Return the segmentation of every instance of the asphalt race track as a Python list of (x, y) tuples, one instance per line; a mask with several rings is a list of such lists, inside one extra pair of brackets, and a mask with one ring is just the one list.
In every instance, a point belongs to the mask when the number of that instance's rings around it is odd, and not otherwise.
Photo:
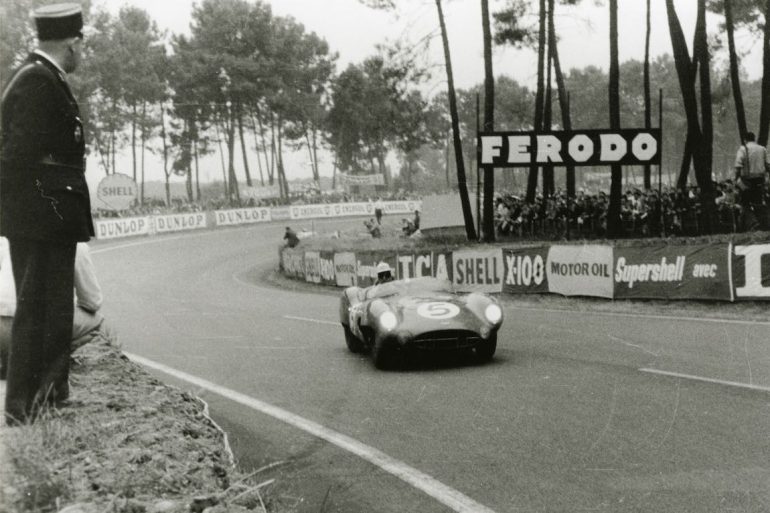
[[(267, 270), (277, 267), (277, 248), (284, 225), (272, 225), (94, 244), (94, 258), (105, 294), (105, 312), (126, 351), (157, 364), (154, 370), (163, 380), (193, 390), (209, 402), (215, 419), (225, 428), (244, 469), (278, 464), (263, 476), (277, 478), (271, 495), (284, 506), (307, 512), (432, 512), (455, 511), (536, 512), (770, 512), (770, 323), (517, 309), (507, 305), (495, 361), (481, 366), (450, 360), (386, 372), (377, 371), (368, 358), (348, 353), (337, 318), (338, 294), (276, 287), (259, 281)], [(351, 220), (315, 224), (318, 230), (361, 225)]]

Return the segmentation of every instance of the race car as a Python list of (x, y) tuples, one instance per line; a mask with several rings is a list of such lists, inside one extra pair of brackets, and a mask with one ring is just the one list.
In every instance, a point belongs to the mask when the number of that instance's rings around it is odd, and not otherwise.
[(340, 304), (340, 319), (348, 348), (353, 353), (371, 352), (376, 367), (381, 369), (393, 366), (399, 358), (412, 352), (423, 351), (469, 351), (480, 363), (491, 360), (496, 350), (498, 331), (503, 321), (503, 312), (497, 301), (488, 295), (480, 293), (457, 293), (449, 280), (425, 277), (421, 278), (397, 280), (365, 288), (349, 287), (343, 292)]

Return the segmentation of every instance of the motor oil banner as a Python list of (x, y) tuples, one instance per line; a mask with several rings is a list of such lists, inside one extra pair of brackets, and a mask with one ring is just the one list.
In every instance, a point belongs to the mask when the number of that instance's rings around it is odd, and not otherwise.
[(397, 256), (398, 274), (399, 278), (435, 277), (441, 279), (452, 281), (452, 252), (425, 252), (414, 254), (400, 254)]
[(193, 213), (153, 216), (154, 231), (157, 233), (165, 233), (192, 230), (206, 228), (207, 225), (205, 212), (195, 212)]
[(215, 224), (218, 226), (229, 226), (256, 223), (271, 221), (271, 209), (264, 207), (258, 207), (256, 208), (250, 208), (226, 210), (218, 210), (214, 212), (215, 218)]
[(613, 279), (615, 284), (614, 298), (706, 299), (731, 300), (730, 270), (728, 263), (728, 244), (717, 244), (703, 245), (676, 245), (637, 247), (615, 247), (614, 252)]
[(613, 248), (609, 246), (595, 245), (553, 245), (549, 250), (546, 265), (546, 274), (548, 282), (549, 291), (567, 296), (577, 295), (613, 298), (613, 283), (611, 271), (613, 260)]
[(357, 284), (356, 273), (356, 255), (351, 252), (343, 252), (339, 253), (335, 253), (333, 259), (336, 284), (341, 287), (355, 286)]
[(761, 244), (733, 245), (732, 250), (732, 262), (734, 293), (734, 300), (770, 300), (770, 242)]
[(548, 254), (548, 247), (535, 247), (531, 248), (503, 249), (504, 275), (503, 292), (512, 294), (535, 293), (549, 293), (546, 265)]
[(109, 239), (118, 238), (141, 235), (148, 235), (150, 232), (150, 217), (135, 217), (131, 218), (119, 218), (99, 220), (94, 222), (96, 239)]
[(504, 273), (502, 249), (496, 248), (481, 250), (466, 250), (454, 251), (452, 255), (453, 282), (458, 290), (471, 292), (472, 291), (492, 293), (502, 291)]

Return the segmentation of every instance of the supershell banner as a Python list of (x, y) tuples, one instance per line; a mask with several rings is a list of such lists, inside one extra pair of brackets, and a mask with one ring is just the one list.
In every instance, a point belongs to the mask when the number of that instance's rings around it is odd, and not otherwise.
[(734, 294), (734, 300), (770, 300), (770, 242), (761, 244), (733, 245), (731, 254), (733, 274)]
[(464, 250), (454, 251), (452, 256), (453, 282), (458, 290), (470, 292), (483, 292), (490, 293), (502, 291), (503, 283), (503, 260), (502, 249), (496, 248), (495, 249), (473, 250)]
[(555, 245), (550, 247), (546, 264), (546, 274), (550, 292), (570, 296), (587, 296), (613, 298), (613, 283), (611, 271), (613, 260), (613, 248), (609, 246), (597, 245)]
[(397, 269), (399, 278), (435, 277), (452, 281), (452, 252), (428, 252), (413, 254), (399, 254), (397, 257)]
[(614, 254), (613, 278), (615, 285), (615, 298), (712, 299), (731, 301), (730, 273), (727, 244), (711, 244), (707, 245), (676, 245), (641, 247), (615, 247)]
[(535, 247), (531, 248), (503, 249), (504, 272), (505, 278), (503, 285), (503, 292), (512, 294), (533, 293), (549, 293), (546, 265), (548, 254), (548, 247)]

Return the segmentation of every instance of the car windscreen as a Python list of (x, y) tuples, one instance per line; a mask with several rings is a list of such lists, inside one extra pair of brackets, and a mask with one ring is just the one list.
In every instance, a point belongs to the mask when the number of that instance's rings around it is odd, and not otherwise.
[(416, 279), (399, 280), (373, 286), (367, 290), (366, 295), (367, 299), (379, 298), (402, 294), (407, 294), (411, 295), (429, 292), (451, 293), (455, 293), (452, 283), (447, 280), (443, 280), (434, 278), (414, 278)]

